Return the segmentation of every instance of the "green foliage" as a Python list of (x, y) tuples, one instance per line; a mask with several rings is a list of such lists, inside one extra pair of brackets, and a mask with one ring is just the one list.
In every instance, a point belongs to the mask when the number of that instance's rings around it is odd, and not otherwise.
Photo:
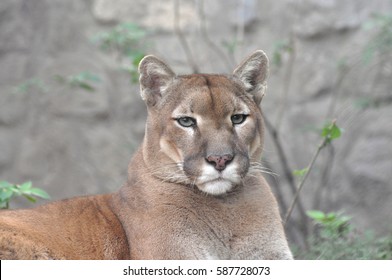
[(333, 140), (338, 138), (341, 136), (342, 130), (337, 126), (335, 122), (331, 122), (333, 123), (327, 124), (325, 125), (322, 130), (321, 135), (324, 139), (325, 138), (327, 143), (329, 143)]
[(377, 238), (371, 233), (361, 233), (351, 224), (351, 218), (340, 213), (325, 213), (317, 210), (307, 211), (307, 214), (313, 221), (316, 227), (314, 232), (308, 241), (308, 249), (304, 251), (294, 250), (297, 259), (392, 259), (392, 234), (385, 237)]
[[(338, 138), (341, 136), (342, 130), (336, 125), (336, 121), (326, 124), (321, 130), (321, 135), (324, 139), (322, 143), (319, 147), (318, 150), (320, 151), (325, 145), (329, 144), (333, 140)], [(311, 166), (298, 170), (293, 170), (292, 174), (298, 178), (302, 178), (311, 170)]]
[(97, 75), (86, 71), (75, 75), (71, 75), (66, 77), (60, 75), (56, 75), (54, 76), (55, 80), (61, 83), (74, 87), (80, 88), (91, 92), (95, 91), (95, 87), (94, 87), (93, 83), (97, 83), (101, 81), (100, 77)]
[(43, 80), (36, 78), (31, 78), (33, 79), (29, 79), (15, 87), (14, 89), (14, 93), (26, 93), (32, 90), (36, 89), (40, 91), (44, 92), (48, 91), (47, 86), (44, 82)]
[(373, 57), (376, 52), (382, 55), (387, 53), (391, 53), (392, 49), (392, 14), (375, 14), (370, 20), (365, 23), (364, 28), (369, 30), (370, 29), (376, 29), (377, 31), (375, 35), (371, 39), (367, 45), (363, 53), (363, 58), (365, 62), (369, 62)]
[(131, 64), (123, 68), (129, 73), (129, 74), (131, 78), (131, 82), (133, 83), (137, 83), (139, 78), (139, 74), (137, 70), (140, 62), (143, 58), (145, 56), (144, 53), (138, 53), (140, 54), (135, 54), (131, 59)]
[(300, 170), (295, 170), (293, 171), (293, 175), (297, 177), (301, 177), (305, 176), (305, 174), (309, 171), (309, 167), (305, 167), (307, 168), (304, 168)]
[(310, 210), (312, 211), (307, 211), (307, 215), (312, 218), (315, 223), (322, 226), (321, 236), (328, 238), (333, 236), (340, 237), (346, 235), (350, 230), (350, 226), (349, 222), (351, 218), (347, 216), (343, 216), (342, 214), (333, 212), (331, 213), (324, 213), (320, 211), (314, 210)]
[(391, 95), (387, 95), (383, 97), (362, 97), (355, 100), (354, 105), (355, 107), (363, 110), (365, 109), (374, 108), (378, 108), (384, 106), (386, 106), (392, 103), (392, 97)]
[[(56, 75), (53, 76), (53, 79), (58, 83), (75, 88), (80, 88), (87, 91), (92, 92), (96, 90), (94, 84), (100, 82), (101, 80), (99, 76), (87, 71), (85, 71), (78, 74), (68, 76)], [(42, 93), (49, 92), (49, 89), (53, 87), (53, 83), (49, 81), (45, 81), (37, 78), (34, 78), (27, 80), (14, 88), (14, 93), (21, 93), (25, 94), (34, 90), (37, 90)]]
[(376, 107), (374, 102), (374, 98), (370, 97), (362, 97), (355, 100), (354, 105), (357, 108), (361, 109), (365, 109), (373, 107)]
[(104, 51), (114, 53), (116, 54), (118, 58), (125, 58), (129, 63), (124, 68), (130, 74), (131, 80), (134, 84), (138, 79), (138, 75), (137, 68), (140, 61), (145, 55), (144, 51), (145, 47), (145, 43), (144, 43), (147, 33), (146, 31), (136, 24), (127, 22), (129, 23), (122, 23), (107, 32), (103, 32), (96, 35), (92, 40)]
[(16, 184), (12, 184), (6, 181), (0, 181), (0, 209), (9, 209), (9, 204), (12, 199), (17, 196), (22, 196), (26, 198), (29, 202), (36, 203), (36, 198), (50, 199), (50, 196), (43, 190), (39, 188), (32, 187), (32, 182), (26, 182), (20, 185)]
[(107, 51), (114, 51), (119, 53), (124, 56), (131, 57), (136, 53), (139, 53), (140, 41), (145, 38), (146, 32), (140, 27), (136, 24), (132, 23), (121, 23), (111, 30), (107, 32), (103, 32), (96, 35), (92, 40), (99, 45), (102, 50)]

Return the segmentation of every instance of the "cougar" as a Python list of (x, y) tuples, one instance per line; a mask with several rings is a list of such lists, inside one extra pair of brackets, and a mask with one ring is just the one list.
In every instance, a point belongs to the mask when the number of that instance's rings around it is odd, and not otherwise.
[(0, 214), (0, 259), (291, 259), (292, 255), (287, 243), (276, 201), (263, 175), (260, 163), (264, 136), (263, 119), (259, 105), (265, 93), (268, 70), (268, 59), (263, 51), (257, 50), (238, 66), (231, 75), (203, 74), (177, 75), (163, 62), (154, 56), (146, 56), (139, 64), (141, 96), (147, 107), (148, 114), (144, 140), (129, 164), (127, 183), (116, 192), (110, 194), (81, 197), (63, 200), (26, 210), (3, 210)]

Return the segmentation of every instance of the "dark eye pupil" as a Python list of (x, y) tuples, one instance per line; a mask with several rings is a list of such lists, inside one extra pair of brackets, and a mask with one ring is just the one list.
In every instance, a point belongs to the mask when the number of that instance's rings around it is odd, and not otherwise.
[(235, 124), (240, 124), (244, 122), (247, 116), (242, 114), (235, 114), (237, 115), (233, 115), (231, 118), (232, 123)]
[(190, 127), (195, 125), (196, 124), (196, 120), (190, 117), (182, 117), (176, 120), (178, 121), (178, 122), (181, 126), (186, 127)]

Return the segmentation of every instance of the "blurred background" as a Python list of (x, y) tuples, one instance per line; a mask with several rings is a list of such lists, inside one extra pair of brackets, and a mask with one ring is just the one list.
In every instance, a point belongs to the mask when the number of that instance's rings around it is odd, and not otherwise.
[[(139, 96), (137, 64), (145, 54), (153, 54), (164, 60), (179, 74), (199, 72), (216, 73), (230, 73), (241, 60), (256, 49), (263, 49), (270, 58), (270, 74), (267, 93), (261, 105), (267, 121), (265, 146), (262, 163), (272, 174), (265, 174), (280, 204), (283, 219), (315, 153), (325, 137), (322, 132), (333, 120), (341, 132), (321, 150), (305, 181), (292, 215), (285, 226), (290, 243), (298, 258), (332, 258), (325, 253), (333, 246), (328, 238), (345, 238), (345, 244), (359, 238), (365, 243), (376, 240), (389, 250), (389, 254), (372, 245), (377, 252), (367, 258), (390, 258), (392, 248), (392, 230), (392, 1), (388, 0), (282, 0), (220, 0), (214, 1), (192, 0), (0, 0), (0, 180), (17, 184), (32, 180), (32, 185), (43, 189), (55, 200), (75, 196), (117, 191), (126, 180), (127, 164), (143, 138), (146, 109)], [(21, 198), (11, 201), (11, 208), (30, 207), (34, 205)], [(323, 243), (327, 243), (312, 256), (302, 254)], [(364, 244), (350, 243), (349, 247), (365, 248)], [(346, 258), (361, 258), (363, 252)], [(337, 242), (334, 252), (343, 246)]]

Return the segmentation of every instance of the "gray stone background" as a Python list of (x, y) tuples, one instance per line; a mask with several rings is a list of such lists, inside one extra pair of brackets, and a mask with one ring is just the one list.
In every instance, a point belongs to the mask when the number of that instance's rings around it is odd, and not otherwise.
[[(317, 131), (328, 120), (335, 119), (344, 132), (343, 136), (322, 152), (301, 196), (305, 209), (317, 209), (325, 211), (345, 211), (361, 229), (373, 229), (379, 234), (385, 234), (392, 231), (392, 109), (391, 105), (392, 63), (390, 53), (376, 53), (369, 59), (365, 59), (366, 50), (375, 39), (378, 28), (365, 28), (374, 14), (392, 15), (392, 2), (388, 0), (301, 0), (265, 1), (247, 0), (180, 1), (180, 26), (195, 61), (201, 72), (231, 72), (239, 61), (255, 49), (264, 49), (271, 59), (271, 70), (267, 94), (261, 105), (269, 121), (277, 128), (290, 169), (302, 169), (308, 164), (321, 138)], [(92, 40), (95, 35), (110, 30), (123, 21), (135, 23), (147, 31), (143, 52), (157, 55), (168, 62), (177, 73), (191, 73), (192, 69), (174, 28), (174, 1), (78, 0), (0, 0), (0, 179), (16, 183), (31, 181), (48, 192), (53, 200), (75, 196), (115, 191), (124, 183), (129, 159), (143, 137), (146, 109), (139, 97), (138, 85), (130, 82), (130, 75), (121, 68), (124, 62), (112, 53), (103, 52)], [(277, 176), (267, 176), (275, 191), (281, 194), (287, 207), (291, 194), (271, 134), (267, 133), (263, 161)], [(59, 82), (52, 78), (56, 75), (67, 77), (86, 71), (99, 77), (99, 81), (93, 83), (94, 92)], [(290, 42), (291, 49), (282, 49), (280, 66), (273, 59), (280, 42)], [(238, 42), (232, 53), (223, 46), (225, 42)], [(11, 207), (32, 207), (22, 200), (16, 200)], [(292, 231), (289, 238), (297, 242), (299, 232)], [(295, 212), (293, 224), (300, 222), (301, 217)], [(227, 59), (221, 58), (222, 51)]]

